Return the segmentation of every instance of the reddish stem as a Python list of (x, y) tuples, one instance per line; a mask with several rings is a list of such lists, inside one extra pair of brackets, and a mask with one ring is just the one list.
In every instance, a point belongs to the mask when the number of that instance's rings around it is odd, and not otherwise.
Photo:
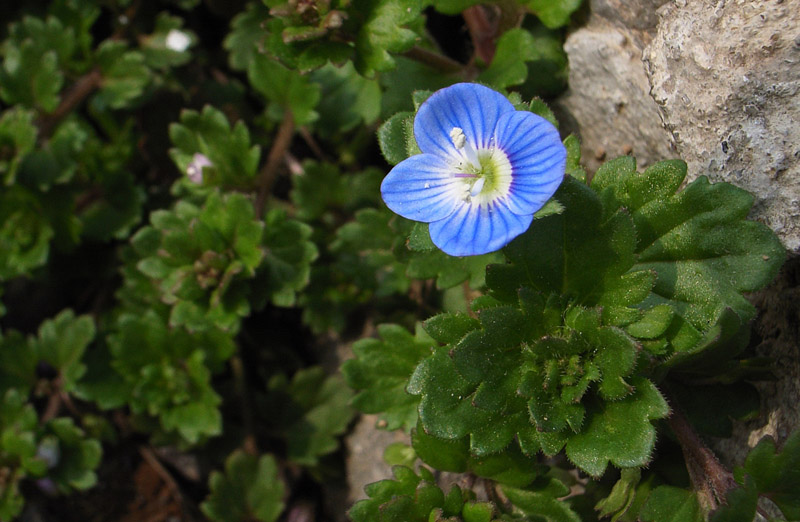
[(270, 193), (276, 177), (281, 162), (291, 143), (295, 127), (292, 111), (287, 107), (284, 112), (284, 116), (276, 135), (264, 166), (261, 171), (258, 194), (255, 206), (256, 212), (259, 217), (263, 217), (266, 201)]
[(731, 472), (726, 469), (695, 431), (678, 405), (671, 400), (673, 408), (672, 413), (668, 420), (669, 424), (676, 436), (681, 447), (693, 487), (698, 494), (700, 500), (711, 512), (726, 502), (727, 493), (732, 489), (738, 487)]
[(60, 105), (51, 113), (43, 116), (38, 120), (39, 134), (39, 141), (46, 141), (52, 134), (59, 123), (81, 103), (93, 92), (102, 85), (103, 78), (101, 72), (96, 69), (80, 77), (69, 90), (62, 99)]

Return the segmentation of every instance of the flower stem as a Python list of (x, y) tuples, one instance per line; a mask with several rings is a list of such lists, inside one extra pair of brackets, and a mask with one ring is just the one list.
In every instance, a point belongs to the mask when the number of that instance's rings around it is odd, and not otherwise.
[(281, 162), (291, 143), (295, 128), (292, 111), (287, 107), (284, 111), (284, 116), (273, 142), (265, 164), (260, 173), (259, 190), (255, 206), (257, 216), (263, 217), (266, 201), (270, 193), (276, 177)]
[(737, 485), (731, 472), (726, 469), (695, 431), (681, 409), (673, 399), (672, 404), (672, 413), (667, 421), (675, 434), (682, 449), (688, 472), (694, 489), (697, 493), (701, 503), (711, 512), (726, 502), (727, 493)]

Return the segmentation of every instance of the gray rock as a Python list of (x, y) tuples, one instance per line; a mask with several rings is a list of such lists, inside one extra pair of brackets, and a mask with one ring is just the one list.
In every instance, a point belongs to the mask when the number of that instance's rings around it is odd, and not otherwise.
[(671, 135), (664, 129), (657, 106), (649, 95), (650, 87), (641, 58), (643, 45), (649, 41), (654, 21), (654, 0), (627, 1), (624, 9), (618, 0), (594, 1), (591, 6), (593, 11), (588, 24), (570, 34), (564, 44), (569, 60), (569, 89), (557, 102), (556, 109), (562, 118), (577, 125), (567, 130), (578, 133), (582, 146), (582, 163), (591, 171), (596, 170), (604, 160), (627, 154), (635, 155), (640, 166), (646, 166), (660, 160), (676, 157)]
[(645, 61), (654, 99), (659, 105), (666, 125), (674, 137), (681, 157), (688, 162), (690, 178), (705, 174), (714, 181), (727, 181), (756, 194), (756, 203), (751, 217), (766, 223), (777, 233), (789, 250), (800, 250), (800, 89), (800, 0), (749, 1), (711, 0), (689, 2), (677, 0), (659, 9), (660, 21), (657, 33), (645, 51)]

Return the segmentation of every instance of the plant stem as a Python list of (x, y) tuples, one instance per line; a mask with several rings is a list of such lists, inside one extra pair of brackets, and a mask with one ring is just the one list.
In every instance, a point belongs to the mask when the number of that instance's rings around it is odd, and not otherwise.
[(242, 445), (245, 452), (254, 456), (258, 455), (258, 449), (255, 436), (253, 415), (249, 398), (249, 394), (244, 367), (241, 357), (237, 353), (231, 357), (230, 362), (231, 368), (235, 383), (236, 390), (241, 404), (245, 436)]
[(671, 401), (673, 410), (668, 420), (670, 426), (675, 434), (682, 449), (685, 460), (692, 484), (701, 502), (710, 511), (714, 511), (720, 504), (725, 504), (728, 491), (738, 486), (737, 485), (731, 472), (724, 467), (695, 431), (678, 405)]
[(266, 201), (270, 193), (276, 177), (281, 162), (291, 143), (295, 127), (292, 111), (287, 107), (284, 112), (284, 116), (273, 142), (265, 164), (260, 173), (259, 190), (255, 206), (257, 216), (263, 217)]
[(39, 130), (39, 142), (47, 141), (52, 134), (59, 123), (93, 92), (102, 85), (103, 78), (100, 70), (94, 69), (77, 80), (62, 99), (60, 104), (52, 113), (42, 116), (37, 123)]
[(429, 66), (444, 73), (465, 73), (465, 66), (459, 62), (443, 55), (417, 46), (416, 45), (402, 55)]

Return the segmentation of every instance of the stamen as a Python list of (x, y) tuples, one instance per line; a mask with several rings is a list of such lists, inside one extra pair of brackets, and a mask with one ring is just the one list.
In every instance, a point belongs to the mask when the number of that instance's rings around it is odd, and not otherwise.
[(480, 176), (474, 183), (470, 191), (470, 197), (474, 197), (478, 196), (481, 192), (485, 184), (486, 178)]
[(466, 138), (462, 129), (458, 127), (454, 127), (450, 133), (450, 138), (457, 150), (462, 150), (466, 156), (467, 160), (471, 163), (474, 168), (480, 168), (480, 162), (477, 153)]
[(477, 174), (469, 173), (455, 173), (454, 172), (453, 177), (458, 178), (474, 178), (478, 177)]

